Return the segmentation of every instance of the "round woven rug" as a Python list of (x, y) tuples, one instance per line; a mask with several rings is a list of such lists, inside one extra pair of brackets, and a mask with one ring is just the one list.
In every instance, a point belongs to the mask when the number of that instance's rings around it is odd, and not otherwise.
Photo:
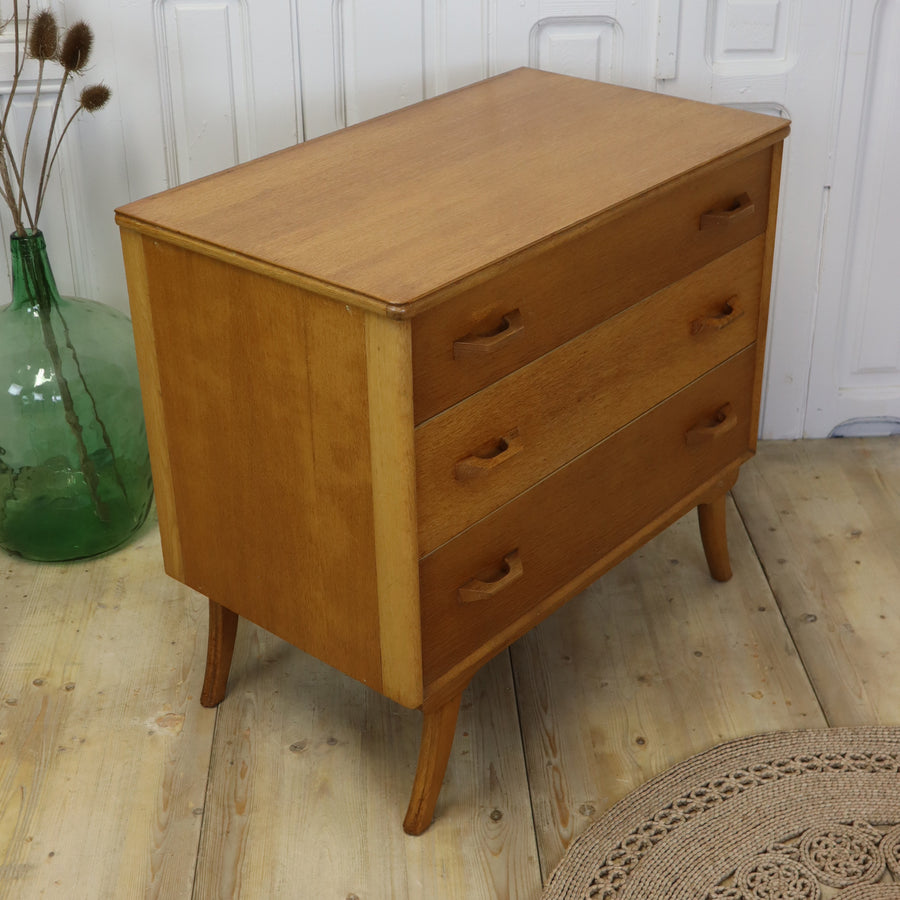
[(730, 742), (692, 758), (661, 775), (621, 801), (574, 842), (550, 879), (542, 900), (833, 900), (900, 900), (900, 728), (868, 727), (767, 734)]

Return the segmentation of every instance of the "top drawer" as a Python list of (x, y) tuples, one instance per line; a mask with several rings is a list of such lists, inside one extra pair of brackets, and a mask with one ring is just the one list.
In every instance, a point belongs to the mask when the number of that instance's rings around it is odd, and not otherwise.
[(618, 217), (564, 239), (412, 320), (415, 423), (420, 423), (508, 373), (762, 232), (767, 222), (772, 152), (770, 148), (712, 172), (701, 170), (674, 187), (638, 201)]

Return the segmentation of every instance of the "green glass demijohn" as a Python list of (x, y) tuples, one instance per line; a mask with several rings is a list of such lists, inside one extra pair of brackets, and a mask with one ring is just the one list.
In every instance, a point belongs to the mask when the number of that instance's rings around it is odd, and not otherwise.
[(57, 561), (97, 555), (123, 543), (143, 524), (152, 502), (152, 484), (131, 325), (127, 316), (100, 302), (59, 296), (49, 263), (44, 238), (39, 230), (11, 236), (13, 301), (0, 312), (0, 547), (32, 560)]

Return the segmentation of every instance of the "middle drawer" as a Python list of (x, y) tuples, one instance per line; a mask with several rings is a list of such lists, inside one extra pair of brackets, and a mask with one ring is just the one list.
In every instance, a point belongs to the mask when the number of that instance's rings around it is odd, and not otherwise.
[(419, 553), (423, 556), (747, 345), (756, 338), (765, 236), (761, 235), (431, 419), (415, 428)]

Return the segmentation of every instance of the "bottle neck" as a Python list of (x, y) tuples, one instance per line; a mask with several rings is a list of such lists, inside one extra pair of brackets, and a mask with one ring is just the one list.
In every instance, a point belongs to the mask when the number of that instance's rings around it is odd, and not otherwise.
[(13, 233), (10, 238), (12, 273), (12, 308), (31, 308), (36, 307), (48, 310), (59, 297), (57, 288), (47, 254), (45, 239), (41, 231), (33, 231), (23, 235)]

